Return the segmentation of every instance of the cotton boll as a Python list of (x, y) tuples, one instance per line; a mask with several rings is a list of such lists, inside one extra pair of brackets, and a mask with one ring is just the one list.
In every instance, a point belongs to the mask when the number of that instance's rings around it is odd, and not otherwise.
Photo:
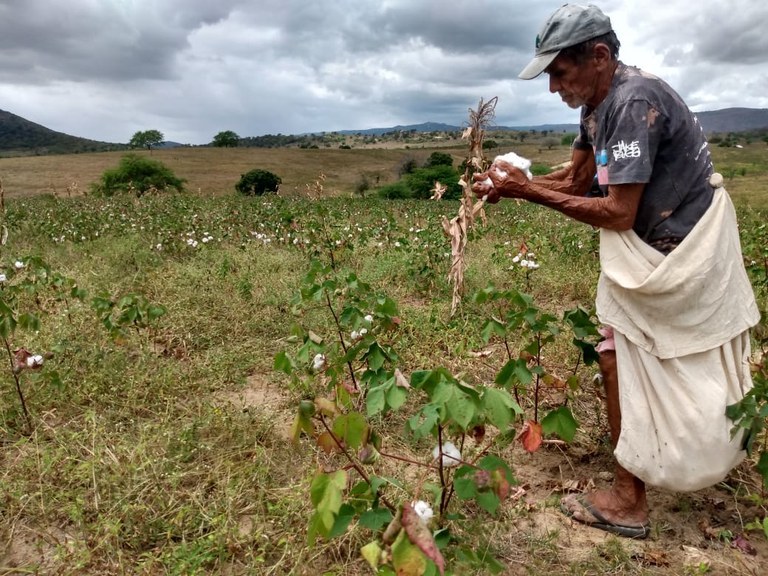
[[(454, 467), (459, 465), (461, 460), (461, 454), (457, 447), (452, 442), (447, 442), (442, 445), (442, 463), (443, 467)], [(439, 458), (440, 450), (438, 445), (432, 450), (432, 456), (435, 461)]]
[[(532, 178), (532, 174), (530, 170), (531, 165), (531, 161), (518, 155), (513, 152), (509, 152), (509, 153), (497, 156), (494, 161), (494, 163), (498, 161), (504, 161), (523, 171), (530, 180)], [(504, 171), (496, 168), (496, 172), (502, 177), (506, 177), (507, 173)]]
[(434, 515), (434, 512), (431, 506), (427, 502), (420, 500), (413, 502), (412, 506), (417, 515), (420, 517), (423, 522), (427, 523), (431, 520)]

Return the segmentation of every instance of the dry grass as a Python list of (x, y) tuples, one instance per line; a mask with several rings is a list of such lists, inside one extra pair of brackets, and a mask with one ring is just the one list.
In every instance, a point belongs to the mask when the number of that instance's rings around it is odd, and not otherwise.
[[(364, 176), (374, 185), (390, 183), (398, 179), (398, 169), (406, 159), (413, 158), (418, 162), (424, 162), (435, 148), (389, 148), (383, 143), (379, 148), (357, 149), (307, 149), (287, 148), (275, 149), (253, 148), (180, 148), (139, 153), (162, 161), (178, 176), (187, 180), (187, 187), (189, 191), (215, 195), (233, 193), (235, 184), (243, 173), (255, 168), (266, 169), (282, 177), (282, 193), (303, 192), (307, 183), (315, 181), (321, 172), (326, 175), (325, 192), (330, 195), (351, 194)], [(0, 158), (0, 173), (8, 198), (15, 198), (46, 193), (62, 196), (87, 192), (89, 185), (97, 181), (103, 172), (117, 165), (124, 152)], [(568, 158), (568, 150), (562, 146), (552, 150), (542, 150), (541, 161), (556, 163)], [(453, 156), (456, 166), (466, 158), (466, 144), (462, 143), (454, 148), (439, 148)], [(536, 144), (527, 144), (516, 147), (522, 155), (537, 153)]]

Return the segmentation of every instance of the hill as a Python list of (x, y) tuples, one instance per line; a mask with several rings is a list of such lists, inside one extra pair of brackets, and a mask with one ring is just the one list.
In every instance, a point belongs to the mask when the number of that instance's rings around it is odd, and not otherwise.
[[(9, 112), (0, 110), (0, 155), (30, 155), (79, 153), (128, 149), (127, 145), (95, 141), (54, 131)], [(768, 130), (768, 109), (728, 108), (722, 110), (698, 112), (697, 116), (706, 133), (742, 133)], [(390, 134), (444, 132), (457, 132), (463, 130), (463, 126), (434, 122), (425, 122), (419, 124), (399, 125), (388, 127), (335, 131), (337, 135), (354, 135), (379, 138)], [(313, 144), (311, 135), (306, 134), (296, 136), (270, 135), (241, 138), (241, 147), (279, 147), (290, 146), (309, 147)], [(546, 124), (544, 125), (493, 126), (493, 130), (499, 131), (576, 132), (579, 127), (575, 124)], [(166, 141), (160, 148), (178, 147), (182, 144)]]
[(696, 114), (700, 122), (706, 133), (713, 133), (742, 132), (765, 129), (768, 129), (768, 109), (736, 108), (727, 108), (722, 110), (698, 112)]
[[(768, 129), (768, 109), (738, 108), (729, 108), (720, 110), (697, 112), (697, 116), (706, 133), (734, 133)], [(358, 130), (342, 130), (337, 132), (342, 134), (379, 136), (395, 132), (450, 132), (462, 130), (462, 126), (433, 122), (423, 122), (425, 123)], [(578, 124), (546, 124), (537, 125), (493, 126), (494, 130), (524, 131), (535, 130), (539, 132), (574, 132), (578, 130)]]
[(0, 110), (0, 152), (12, 152), (20, 154), (78, 153), (103, 151), (124, 148), (124, 145), (95, 141), (66, 134), (52, 130), (4, 110)]

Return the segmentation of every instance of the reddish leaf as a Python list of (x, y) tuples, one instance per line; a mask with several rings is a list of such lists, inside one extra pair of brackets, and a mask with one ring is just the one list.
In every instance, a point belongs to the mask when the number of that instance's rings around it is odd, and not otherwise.
[(439, 570), (440, 574), (444, 575), (444, 560), (439, 550), (436, 545), (431, 532), (427, 526), (421, 519), (410, 504), (404, 504), (402, 510), (402, 515), (401, 522), (410, 541), (420, 549), (429, 559), (433, 561)]
[(494, 491), (501, 501), (505, 500), (509, 494), (510, 489), (510, 485), (506, 477), (505, 471), (500, 468), (493, 471), (492, 476), (492, 486)]
[(524, 424), (523, 428), (516, 439), (521, 441), (524, 448), (527, 452), (532, 453), (538, 450), (542, 443), (542, 426), (537, 422), (529, 420)]
[(491, 477), (490, 473), (486, 470), (477, 470), (474, 475), (474, 482), (478, 490), (482, 491), (488, 489), (491, 485)]
[(749, 542), (743, 534), (741, 534), (732, 541), (731, 546), (735, 548), (748, 555), (755, 556), (757, 552), (756, 548)]
[(345, 379), (342, 381), (342, 385), (347, 392), (351, 395), (355, 395), (359, 393), (359, 389), (355, 382), (349, 381)]

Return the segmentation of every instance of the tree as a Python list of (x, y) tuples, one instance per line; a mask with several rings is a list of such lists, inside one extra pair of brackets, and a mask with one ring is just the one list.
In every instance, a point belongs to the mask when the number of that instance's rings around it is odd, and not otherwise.
[(451, 155), (447, 153), (435, 151), (429, 157), (425, 163), (423, 168), (428, 168), (438, 166), (453, 166), (453, 159)]
[(262, 169), (254, 169), (242, 175), (235, 187), (238, 192), (244, 195), (252, 195), (261, 196), (268, 192), (275, 193), (282, 182), (281, 178), (273, 173)]
[(237, 147), (239, 144), (240, 138), (238, 134), (230, 130), (225, 130), (227, 131), (222, 131), (215, 135), (211, 144), (216, 147)]
[(170, 188), (174, 189), (179, 192), (183, 191), (184, 180), (177, 177), (169, 168), (159, 161), (135, 154), (128, 154), (122, 158), (118, 167), (105, 171), (101, 177), (101, 181), (93, 186), (93, 190), (97, 195), (111, 196), (121, 192), (133, 192), (139, 197), (150, 191), (165, 191)]
[(147, 130), (145, 131), (138, 131), (134, 134), (129, 143), (129, 146), (133, 148), (146, 148), (151, 151), (152, 147), (156, 147), (164, 141), (164, 134), (158, 130)]

